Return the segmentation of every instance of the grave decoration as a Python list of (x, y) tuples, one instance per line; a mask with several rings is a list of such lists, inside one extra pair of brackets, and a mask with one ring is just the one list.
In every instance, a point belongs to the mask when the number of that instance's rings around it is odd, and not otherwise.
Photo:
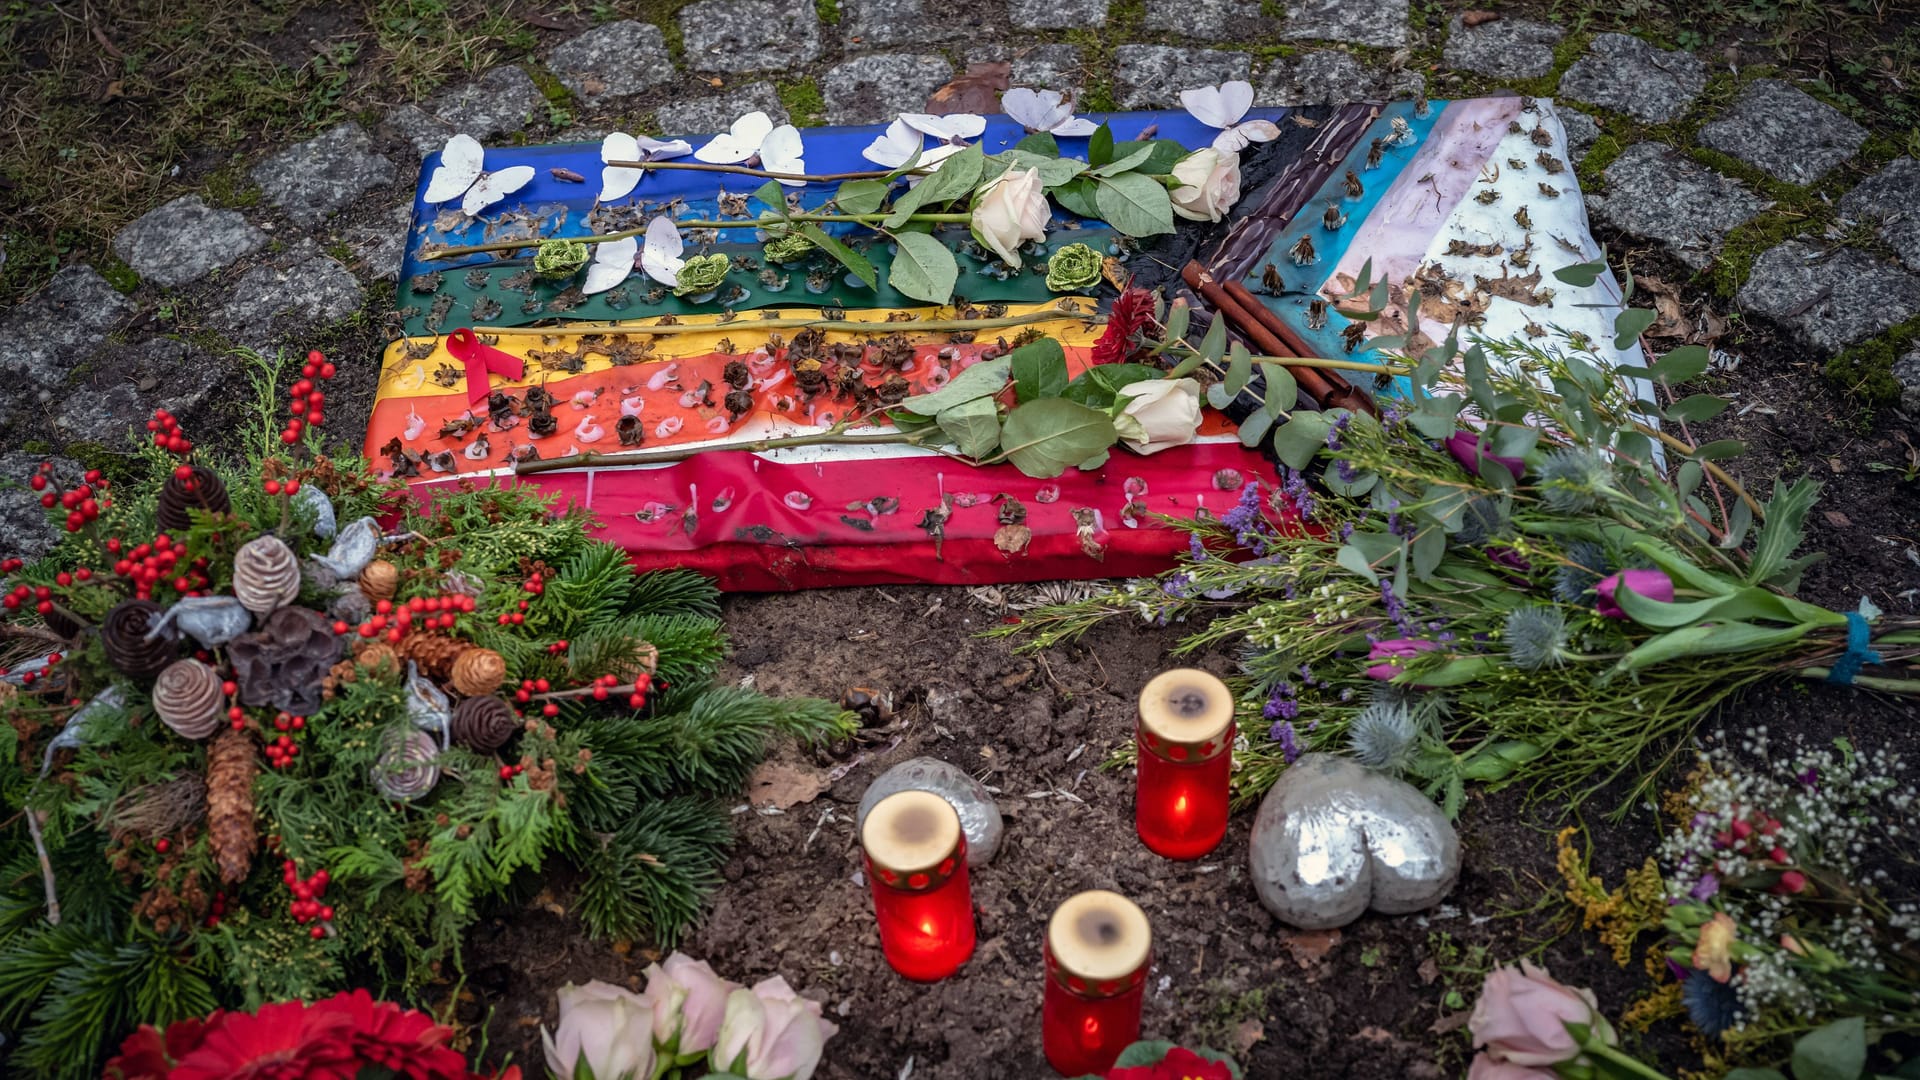
[[(261, 359), (255, 372), (264, 402), (241, 461), (212, 461), (163, 413), (135, 458), (140, 479), (114, 483), (94, 472), (66, 491), (43, 470), (31, 481), (68, 534), (53, 554), (28, 566), (8, 560), (1, 735), (13, 766), (0, 775), (5, 812), (0, 1012), (16, 1068), (51, 1075), (84, 1075), (129, 1028), (291, 999), (318, 1000), (345, 984), (375, 981), (406, 997), (460, 971), (462, 934), (493, 902), (566, 865), (580, 876), (576, 912), (595, 937), (673, 940), (696, 918), (729, 843), (727, 799), (777, 737), (829, 738), (853, 723), (836, 705), (712, 684), (725, 646), (713, 585), (689, 571), (636, 572), (620, 549), (590, 537), (591, 519), (536, 488), (457, 485), (420, 504), (388, 482), (323, 454), (316, 424), (332, 365), (316, 353), (302, 366)], [(276, 422), (273, 406), (290, 393), (298, 421)]]

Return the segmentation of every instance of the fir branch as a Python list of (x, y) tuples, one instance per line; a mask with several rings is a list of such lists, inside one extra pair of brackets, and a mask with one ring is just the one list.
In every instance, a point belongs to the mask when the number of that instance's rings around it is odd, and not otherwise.
[(678, 568), (651, 571), (637, 576), (629, 592), (628, 611), (656, 615), (686, 614), (713, 618), (720, 616), (719, 591), (711, 579), (695, 571)]
[(702, 902), (719, 881), (718, 870), (731, 837), (730, 819), (722, 806), (700, 798), (683, 798), (650, 803), (620, 831), (601, 838), (600, 849), (584, 860), (587, 875), (579, 893), (578, 912), (595, 938), (631, 938), (648, 931), (667, 949), (677, 943), (679, 935), (698, 915)]
[(693, 615), (643, 615), (634, 619), (631, 624), (637, 636), (657, 647), (660, 651), (659, 664), (654, 676), (657, 682), (666, 682), (670, 688), (703, 686), (712, 679), (725, 655), (726, 643), (720, 619)]

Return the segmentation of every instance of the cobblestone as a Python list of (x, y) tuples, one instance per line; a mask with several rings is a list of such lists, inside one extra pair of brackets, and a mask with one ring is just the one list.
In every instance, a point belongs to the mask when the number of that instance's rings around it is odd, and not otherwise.
[(944, 57), (932, 54), (884, 54), (853, 59), (830, 69), (820, 81), (830, 124), (865, 124), (887, 122), (903, 111), (922, 111), (930, 95), (953, 76), (952, 66)]
[(1251, 68), (1251, 57), (1244, 53), (1215, 50), (1148, 45), (1124, 45), (1113, 50), (1114, 67), (1113, 88), (1119, 108), (1130, 110), (1179, 107), (1179, 90), (1237, 79), (1248, 79)]
[(265, 160), (249, 174), (268, 202), (278, 207), (298, 225), (313, 226), (347, 206), (370, 189), (390, 183), (394, 177), (394, 165), (373, 150), (371, 138), (357, 123), (348, 122), (335, 126), (314, 139), (296, 145)]
[(255, 252), (268, 242), (265, 233), (251, 225), (240, 212), (209, 207), (199, 195), (187, 195), (173, 200), (145, 214), (123, 228), (113, 239), (114, 252), (145, 281), (169, 287), (184, 286)]
[(1531, 79), (1546, 75), (1553, 69), (1555, 47), (1563, 37), (1563, 31), (1549, 25), (1522, 19), (1502, 18), (1474, 27), (1466, 27), (1457, 14), (1449, 23), (1443, 60), (1448, 67), (1475, 72), (1505, 79)]
[(1702, 127), (1697, 137), (1704, 146), (1721, 151), (1780, 180), (1801, 185), (1812, 183), (1857, 152), (1869, 133), (1837, 109), (1815, 99), (1790, 84), (1774, 79), (1757, 79), (1743, 90), (1725, 115)]
[(1606, 33), (1596, 36), (1585, 55), (1567, 70), (1560, 83), (1561, 95), (1627, 114), (1645, 123), (1663, 123), (1679, 117), (1703, 91), (1707, 77), (1704, 63), (1688, 52), (1662, 50), (1630, 34)]
[(1822, 351), (1832, 353), (1882, 332), (1920, 312), (1920, 279), (1861, 251), (1841, 247), (1826, 253), (1801, 240), (1791, 240), (1763, 253), (1755, 262), (1748, 280), (1735, 299), (1745, 312), (1763, 315), (1791, 329)]
[(553, 48), (548, 55), (548, 67), (577, 99), (589, 106), (638, 94), (673, 78), (674, 70), (662, 30), (649, 23), (624, 20), (603, 24)]
[(1894, 250), (1909, 269), (1920, 272), (1920, 160), (1903, 156), (1896, 159), (1879, 172), (1862, 181), (1840, 199), (1840, 208), (1844, 213), (1857, 219), (1876, 222), (1879, 237)]
[(813, 4), (804, 0), (701, 0), (679, 11), (687, 64), (697, 70), (721, 72), (786, 69), (807, 64), (822, 55), (820, 23)]
[(1708, 266), (1728, 232), (1763, 209), (1766, 202), (1736, 182), (1658, 144), (1644, 142), (1627, 148), (1606, 169), (1607, 195), (1589, 194), (1588, 207), (1600, 220), (1632, 234), (1663, 242), (1677, 258), (1697, 270)]

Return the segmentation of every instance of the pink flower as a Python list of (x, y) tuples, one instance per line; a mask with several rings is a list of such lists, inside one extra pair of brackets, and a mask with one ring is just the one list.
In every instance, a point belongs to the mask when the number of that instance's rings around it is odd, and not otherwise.
[(1558, 1080), (1558, 1074), (1551, 1069), (1531, 1067), (1496, 1061), (1486, 1053), (1482, 1053), (1473, 1058), (1467, 1080)]
[(694, 960), (676, 951), (661, 964), (648, 967), (646, 996), (652, 1000), (652, 1031), (655, 1044), (664, 1051), (683, 1056), (703, 1054), (714, 1046), (726, 1009), (727, 998), (737, 985), (719, 977), (706, 962)]
[(822, 1056), (825, 1041), (838, 1031), (836, 1026), (822, 1019), (820, 1004), (797, 996), (779, 975), (756, 984), (751, 990), (736, 989), (728, 996), (724, 1016), (710, 1060), (714, 1068), (723, 1068), (753, 1080), (810, 1080)]
[(1616, 593), (1623, 585), (1636, 596), (1670, 604), (1674, 598), (1674, 588), (1671, 579), (1661, 571), (1648, 569), (1631, 569), (1612, 574), (1600, 580), (1596, 587), (1598, 598), (1596, 611), (1604, 617), (1623, 620), (1629, 617), (1616, 601)]
[(1590, 1025), (1593, 1034), (1611, 1044), (1616, 1040), (1610, 1027), (1597, 1010), (1597, 1001), (1590, 990), (1570, 988), (1556, 981), (1544, 970), (1523, 959), (1518, 967), (1497, 968), (1488, 974), (1468, 1023), (1476, 1048), (1485, 1048), (1492, 1062), (1523, 1066), (1548, 1066), (1578, 1058), (1582, 1048), (1565, 1026), (1570, 1023)]
[(548, 1068), (561, 1080), (572, 1080), (577, 1066), (584, 1060), (597, 1080), (637, 1077), (644, 1080), (651, 1076), (655, 1058), (651, 1030), (651, 1001), (619, 987), (595, 980), (583, 986), (565, 985), (558, 992), (560, 1016), (556, 1032), (542, 1034)]
[(1392, 639), (1372, 644), (1368, 657), (1369, 661), (1383, 660), (1387, 662), (1370, 665), (1366, 670), (1367, 677), (1380, 681), (1391, 681), (1405, 670), (1405, 661), (1422, 653), (1438, 649), (1438, 644), (1432, 641), (1409, 639)]
[(1508, 470), (1516, 480), (1524, 473), (1524, 461), (1520, 458), (1496, 456), (1491, 453), (1490, 442), (1485, 442), (1485, 436), (1478, 432), (1462, 430), (1456, 432), (1445, 440), (1445, 447), (1451, 456), (1469, 473), (1475, 476), (1481, 475), (1481, 461), (1497, 462)]

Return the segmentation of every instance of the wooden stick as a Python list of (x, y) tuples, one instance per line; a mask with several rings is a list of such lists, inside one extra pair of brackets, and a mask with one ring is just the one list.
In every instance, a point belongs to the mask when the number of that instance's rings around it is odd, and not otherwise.
[[(1236, 329), (1247, 335), (1263, 353), (1284, 357), (1298, 354), (1250, 313), (1214, 278), (1209, 270), (1197, 261), (1190, 261), (1182, 270), (1182, 280), (1214, 308), (1217, 317), (1224, 319)], [(1310, 399), (1322, 407), (1333, 394), (1333, 385), (1316, 369), (1288, 367), (1297, 382)]]

